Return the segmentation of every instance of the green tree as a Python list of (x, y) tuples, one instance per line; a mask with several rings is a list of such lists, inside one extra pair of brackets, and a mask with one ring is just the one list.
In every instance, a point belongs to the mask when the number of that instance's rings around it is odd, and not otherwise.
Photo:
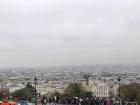
[(82, 96), (85, 91), (83, 87), (82, 88), (82, 84), (78, 83), (70, 83), (72, 84), (68, 84), (70, 85), (66, 88), (65, 93), (66, 94), (70, 96), (71, 97), (78, 97)]
[(21, 97), (25, 99), (29, 99), (31, 97), (35, 97), (35, 88), (31, 85), (28, 83), (25, 88), (20, 89), (15, 91), (15, 92), (12, 93), (12, 96), (17, 97)]
[(140, 95), (139, 96), (140, 90), (140, 84), (131, 84), (129, 85), (122, 85), (119, 87), (121, 92), (121, 97), (128, 101), (134, 101), (138, 100), (138, 99)]
[(138, 93), (136, 97), (136, 100), (139, 104), (140, 105), (140, 93)]
[(81, 96), (86, 97), (92, 97), (92, 92), (88, 91), (83, 92), (83, 95)]
[(0, 100), (1, 100), (6, 97), (10, 95), (9, 89), (5, 88), (1, 88), (0, 91)]
[(61, 93), (57, 91), (53, 93), (52, 92), (52, 96), (54, 96), (61, 97)]

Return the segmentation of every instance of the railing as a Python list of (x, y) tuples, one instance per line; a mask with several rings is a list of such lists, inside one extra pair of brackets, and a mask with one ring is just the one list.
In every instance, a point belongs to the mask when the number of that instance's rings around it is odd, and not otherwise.
[(137, 102), (132, 102), (124, 101), (120, 101), (120, 104), (119, 103), (119, 101), (116, 101), (116, 105), (139, 105), (138, 104)]

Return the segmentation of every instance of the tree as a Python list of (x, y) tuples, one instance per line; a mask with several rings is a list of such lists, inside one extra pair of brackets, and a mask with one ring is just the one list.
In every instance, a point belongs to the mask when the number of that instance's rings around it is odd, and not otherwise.
[(0, 100), (1, 100), (6, 97), (10, 95), (9, 89), (5, 88), (1, 88), (0, 91)]
[(81, 96), (86, 97), (92, 97), (92, 92), (88, 91), (83, 92), (83, 95)]
[(69, 84), (70, 85), (66, 88), (65, 93), (66, 94), (70, 96), (71, 97), (78, 97), (82, 96), (85, 91), (82, 86), (82, 84), (75, 82), (77, 83), (73, 83)]
[(131, 84), (129, 85), (122, 85), (119, 87), (121, 92), (121, 97), (128, 101), (134, 101), (138, 100), (139, 96), (140, 98), (139, 92), (140, 94), (140, 84)]
[(60, 97), (61, 95), (61, 93), (56, 91), (57, 92), (52, 93), (52, 96)]
[(20, 89), (15, 91), (15, 92), (12, 93), (12, 96), (20, 98), (23, 98), (28, 100), (30, 97), (35, 97), (35, 88), (31, 85), (28, 83), (25, 88)]
[(139, 104), (140, 105), (140, 93), (138, 93), (136, 97), (136, 100)]

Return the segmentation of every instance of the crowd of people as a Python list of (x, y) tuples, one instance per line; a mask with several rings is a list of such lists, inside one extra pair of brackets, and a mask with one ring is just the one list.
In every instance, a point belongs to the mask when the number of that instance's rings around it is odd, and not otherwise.
[(51, 98), (48, 98), (44, 96), (41, 98), (41, 101), (42, 105), (46, 105), (48, 103), (51, 105), (63, 104), (66, 105), (117, 105), (117, 104), (113, 99), (107, 98), (102, 98), (88, 97), (79, 97), (81, 98), (77, 97), (66, 97), (60, 98), (55, 96)]

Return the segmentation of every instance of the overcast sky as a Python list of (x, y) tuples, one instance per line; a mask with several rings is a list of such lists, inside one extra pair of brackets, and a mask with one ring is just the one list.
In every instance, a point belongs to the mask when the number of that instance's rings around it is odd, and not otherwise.
[(0, 67), (13, 66), (43, 66), (83, 64), (90, 64), (131, 63), (140, 63), (140, 0), (0, 0)]

